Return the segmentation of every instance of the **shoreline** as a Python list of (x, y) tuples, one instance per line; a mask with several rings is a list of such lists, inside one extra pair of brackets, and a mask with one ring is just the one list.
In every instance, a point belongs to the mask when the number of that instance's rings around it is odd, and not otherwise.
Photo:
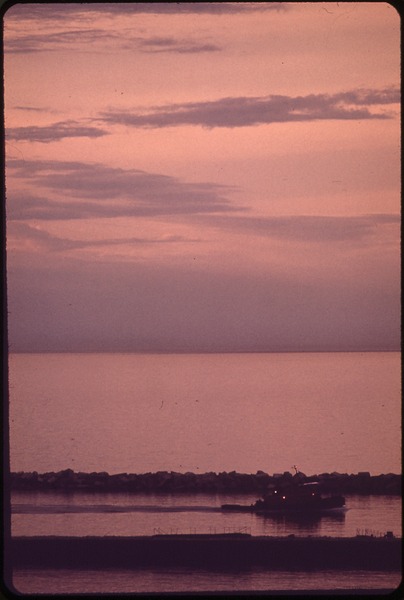
[(356, 474), (325, 473), (308, 476), (302, 473), (292, 474), (288, 472), (270, 475), (262, 471), (258, 471), (254, 474), (238, 473), (234, 471), (217, 473), (211, 472), (202, 474), (161, 471), (153, 473), (133, 474), (128, 473), (110, 474), (103, 472), (84, 473), (68, 469), (57, 472), (11, 472), (9, 478), (10, 491), (45, 491), (80, 492), (100, 492), (163, 493), (183, 494), (188, 493), (263, 494), (270, 485), (282, 484), (294, 481), (302, 482), (319, 481), (325, 493), (372, 495), (402, 495), (402, 480), (401, 475), (391, 473), (371, 476), (369, 472), (360, 472)]

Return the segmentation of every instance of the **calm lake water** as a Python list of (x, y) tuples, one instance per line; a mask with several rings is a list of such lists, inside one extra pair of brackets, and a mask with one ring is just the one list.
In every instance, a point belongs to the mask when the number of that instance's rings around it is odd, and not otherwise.
[[(83, 354), (19, 354), (10, 356), (10, 417), (11, 467), (13, 471), (57, 471), (68, 468), (86, 472), (96, 471), (145, 473), (162, 470), (184, 472), (233, 471), (253, 473), (260, 469), (270, 473), (288, 471), (295, 463), (305, 474), (369, 471), (373, 474), (400, 472), (401, 419), (400, 356), (395, 353), (307, 353), (301, 354), (225, 354), (197, 355)], [(181, 495), (14, 492), (13, 496), (12, 535), (151, 535), (155, 533), (220, 533), (240, 531), (258, 535), (317, 535), (350, 536), (362, 533), (401, 535), (401, 499), (397, 497), (369, 497), (347, 496), (348, 510), (344, 516), (305, 520), (219, 512), (220, 504), (230, 502), (250, 504), (256, 496), (215, 494)], [(63, 570), (17, 569), (14, 574), (14, 586), (20, 593), (126, 593), (255, 590), (347, 589), (395, 589), (401, 580), (400, 572), (337, 571), (315, 572), (254, 570), (232, 572), (161, 568), (132, 570)]]
[(11, 467), (13, 471), (57, 471), (68, 468), (86, 472), (96, 471), (141, 473), (150, 471), (207, 472), (237, 471), (251, 473), (261, 470), (270, 473), (288, 471), (296, 464), (307, 475), (333, 471), (353, 473), (367, 471), (376, 474), (401, 471), (401, 382), (399, 353), (300, 353), (264, 354), (145, 354), (17, 354), (10, 357), (10, 403)]

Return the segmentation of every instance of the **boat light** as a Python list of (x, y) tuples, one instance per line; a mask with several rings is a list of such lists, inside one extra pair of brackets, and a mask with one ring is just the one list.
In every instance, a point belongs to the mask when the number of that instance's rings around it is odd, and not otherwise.
[(286, 497), (284, 496), (282, 496), (282, 499), (286, 499)]

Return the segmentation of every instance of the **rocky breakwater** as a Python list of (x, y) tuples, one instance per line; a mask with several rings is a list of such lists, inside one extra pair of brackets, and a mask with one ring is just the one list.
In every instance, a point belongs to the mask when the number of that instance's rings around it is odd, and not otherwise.
[(262, 471), (251, 474), (238, 473), (234, 471), (217, 473), (211, 472), (202, 474), (170, 472), (162, 471), (153, 473), (135, 474), (122, 473), (110, 475), (106, 472), (83, 473), (68, 469), (57, 472), (40, 473), (36, 472), (15, 472), (10, 475), (11, 490), (44, 491), (48, 490), (75, 491), (153, 493), (253, 493), (259, 495), (263, 494), (269, 485), (298, 480), (302, 482), (320, 481), (325, 492), (345, 494), (382, 495), (401, 495), (401, 475), (394, 474), (372, 475), (366, 471), (355, 474), (326, 473), (310, 476), (300, 473), (293, 475), (288, 472), (270, 475)]

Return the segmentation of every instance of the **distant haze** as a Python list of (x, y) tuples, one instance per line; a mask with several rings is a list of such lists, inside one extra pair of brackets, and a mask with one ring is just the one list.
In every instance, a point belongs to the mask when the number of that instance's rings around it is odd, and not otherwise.
[(11, 352), (132, 352), (345, 351), (399, 350), (400, 344), (400, 23), (398, 13), (388, 3), (210, 3), (16, 4), (4, 14), (7, 252), (9, 343)]

